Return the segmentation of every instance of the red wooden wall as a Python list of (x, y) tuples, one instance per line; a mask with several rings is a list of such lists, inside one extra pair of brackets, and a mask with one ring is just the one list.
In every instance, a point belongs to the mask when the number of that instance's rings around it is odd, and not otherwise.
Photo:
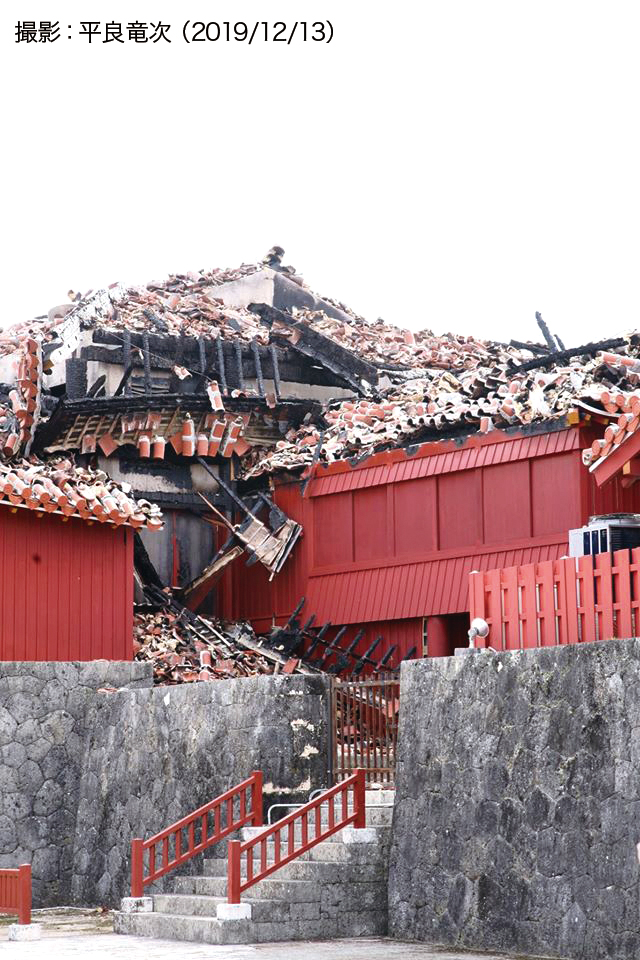
[(590, 444), (590, 433), (576, 426), (546, 434), (505, 439), (504, 435), (475, 438), (465, 447), (448, 444), (427, 444), (411, 457), (400, 451), (373, 457), (354, 470), (341, 463), (318, 473), (302, 496), (298, 483), (277, 487), (276, 500), (286, 513), (303, 524), (305, 534), (280, 574), (269, 584), (266, 572), (257, 565), (246, 569), (241, 558), (233, 565), (228, 610), (231, 616), (250, 618), (259, 631), (286, 620), (303, 595), (308, 599), (302, 617), (315, 613), (319, 622), (367, 625), (367, 635), (383, 632), (401, 647), (421, 646), (422, 618), (468, 612), (468, 575), (472, 569), (484, 570), (556, 559), (568, 552), (568, 529), (582, 525), (591, 514), (615, 510), (640, 510), (640, 493), (634, 488), (623, 490), (617, 482), (599, 491), (581, 462), (581, 449)]
[(0, 660), (131, 660), (133, 652), (133, 531), (125, 527), (87, 523), (78, 519), (63, 520), (57, 516), (45, 515), (39, 518), (34, 512), (18, 509), (13, 513), (3, 506), (0, 510)]

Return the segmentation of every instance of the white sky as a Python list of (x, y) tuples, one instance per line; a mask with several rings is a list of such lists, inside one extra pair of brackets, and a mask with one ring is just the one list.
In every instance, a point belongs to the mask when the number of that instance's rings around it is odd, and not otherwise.
[[(445, 0), (424, 3), (332, 0), (129, 2), (82, 3), (75, 0), (4, 0), (0, 17), (3, 151), (2, 326), (23, 320), (65, 300), (68, 288), (84, 291), (116, 281), (147, 282), (177, 271), (254, 261), (276, 242), (316, 291), (342, 300), (369, 318), (497, 338), (538, 338), (535, 309), (569, 345), (640, 327), (640, 176), (638, 122), (640, 3), (632, 2)], [(183, 21), (331, 19), (336, 34), (332, 44), (183, 43)], [(77, 32), (88, 17), (99, 20), (171, 22), (172, 44), (89, 44)], [(61, 20), (62, 38), (52, 45), (14, 43), (15, 24), (22, 18)]]

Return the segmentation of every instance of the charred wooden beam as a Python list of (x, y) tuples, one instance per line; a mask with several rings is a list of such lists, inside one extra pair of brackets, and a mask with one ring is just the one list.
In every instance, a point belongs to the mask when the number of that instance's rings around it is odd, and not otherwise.
[[(252, 304), (247, 308), (272, 325), (276, 321), (291, 328), (297, 336), (291, 339), (283, 337), (286, 343), (294, 349), (322, 365), (338, 376), (359, 393), (365, 393), (362, 380), (374, 386), (379, 378), (377, 368), (328, 337), (314, 330), (306, 324), (296, 321), (291, 315), (266, 304)], [(272, 337), (279, 337), (277, 331), (272, 331)]]
[(382, 635), (378, 635), (356, 664), (353, 671), (354, 675), (361, 673), (367, 663), (373, 663), (372, 656), (376, 649), (383, 639)]
[(234, 347), (235, 347), (236, 364), (238, 387), (243, 392), (245, 387), (244, 380), (242, 354), (242, 346), (240, 341), (235, 341)]
[(251, 342), (251, 349), (253, 354), (254, 360), (259, 393), (261, 397), (265, 397), (265, 388), (259, 351), (257, 342), (254, 338)]
[(338, 646), (339, 642), (347, 631), (347, 626), (343, 626), (338, 631), (334, 639), (326, 644), (325, 652), (319, 660), (317, 665), (318, 665), (320, 669), (324, 669), (324, 666), (333, 654), (337, 652), (339, 648)]
[(104, 393), (104, 389), (106, 381), (106, 375), (103, 374), (96, 379), (87, 393), (87, 397), (92, 398), (100, 396)]
[(535, 316), (536, 320), (550, 351), (557, 351), (557, 345), (539, 311), (536, 311)]
[(549, 351), (547, 347), (540, 344), (527, 342), (514, 339), (511, 339), (508, 344), (519, 349), (527, 350), (538, 355), (548, 355)]
[(146, 317), (160, 333), (164, 333), (168, 332), (168, 326), (165, 320), (159, 317), (151, 308), (147, 307), (143, 309), (143, 313)]
[(143, 335), (143, 351), (144, 373), (144, 388), (146, 394), (151, 393), (151, 367), (150, 358), (149, 335), (145, 332)]
[(375, 669), (379, 670), (388, 664), (392, 656), (396, 649), (396, 645), (394, 644), (387, 650), (383, 656), (379, 661)]
[(129, 381), (133, 372), (133, 367), (127, 367), (127, 368), (120, 379), (120, 382), (113, 393), (114, 397), (120, 397), (123, 393), (127, 395), (131, 388)]
[(125, 331), (123, 339), (123, 359), (124, 373), (122, 382), (124, 395), (129, 395), (131, 391), (129, 380), (133, 368), (131, 354), (131, 335), (129, 331)]
[(319, 645), (326, 643), (323, 638), (325, 633), (331, 626), (331, 622), (327, 621), (320, 630), (313, 640), (308, 650), (305, 658), (308, 660)]
[(79, 358), (68, 358), (65, 363), (66, 395), (72, 399), (77, 399), (87, 395), (87, 362)]
[(306, 597), (302, 597), (298, 604), (290, 616), (285, 626), (285, 630), (291, 629), (295, 622), (299, 614), (302, 610), (304, 606)]
[(336, 674), (340, 674), (350, 668), (355, 658), (355, 651), (359, 643), (365, 635), (364, 629), (360, 629), (356, 634), (350, 644), (342, 651), (340, 651), (333, 666), (329, 668), (329, 672)]
[(576, 356), (593, 355), (601, 351), (625, 347), (630, 343), (636, 347), (640, 342), (640, 336), (635, 334), (628, 338), (618, 337), (596, 342), (592, 342), (562, 351), (557, 351), (518, 365), (513, 368), (511, 372), (525, 371), (562, 363)]
[[(342, 377), (337, 376), (317, 362), (288, 346), (272, 344), (268, 346), (259, 346), (260, 359), (264, 378), (274, 378), (273, 354), (275, 354), (281, 393), (287, 382), (342, 387), (348, 386)], [(83, 360), (96, 360), (103, 363), (121, 365), (125, 362), (122, 347), (124, 334), (99, 331), (94, 331), (94, 342), (81, 348), (80, 353)], [(235, 343), (240, 343), (243, 377), (244, 381), (254, 376), (255, 362), (250, 346), (239, 341), (223, 341), (222, 347), (226, 372), (233, 370), (233, 381), (235, 385), (238, 362)], [(153, 369), (171, 371), (175, 361), (175, 337), (159, 337), (150, 333), (149, 341)], [(185, 337), (184, 364), (188, 369), (201, 370), (201, 353), (198, 339)], [(130, 333), (132, 346), (142, 350), (142, 335)], [(143, 367), (143, 361), (136, 352), (131, 355), (131, 361), (135, 367)], [(217, 358), (217, 349), (210, 340), (212, 350)], [(210, 363), (210, 349), (206, 362), (205, 369)], [(231, 379), (227, 374), (227, 388)], [(109, 347), (105, 344), (117, 345)]]
[(222, 346), (222, 340), (219, 335), (216, 339), (216, 344), (218, 364), (218, 374), (222, 393), (225, 394), (228, 392), (225, 366), (224, 352)]
[(274, 389), (277, 402), (280, 402), (281, 396), (281, 387), (278, 357), (278, 353), (275, 345), (271, 344), (270, 347), (270, 353), (272, 362), (273, 372)]

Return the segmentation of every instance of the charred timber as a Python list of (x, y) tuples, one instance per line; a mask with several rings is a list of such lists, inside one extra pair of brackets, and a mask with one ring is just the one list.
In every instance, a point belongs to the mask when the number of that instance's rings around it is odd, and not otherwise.
[(559, 364), (578, 356), (586, 356), (593, 355), (601, 351), (612, 350), (631, 344), (635, 346), (640, 345), (640, 336), (636, 334), (627, 338), (623, 337), (613, 338), (597, 342), (592, 342), (573, 348), (561, 351), (557, 351), (513, 367), (512, 372), (524, 371)]
[[(338, 344), (330, 338), (314, 330), (306, 324), (296, 321), (290, 314), (265, 304), (250, 304), (248, 308), (262, 319), (272, 324), (277, 321), (295, 330), (299, 336), (294, 344), (282, 336), (283, 341), (295, 350), (325, 367), (338, 376), (360, 393), (364, 392), (362, 380), (374, 387), (378, 379), (378, 368)], [(278, 333), (272, 331), (272, 337), (278, 338)]]
[[(273, 379), (276, 386), (276, 396), (286, 389), (286, 382), (345, 388), (344, 378), (334, 374), (329, 370), (311, 362), (309, 358), (287, 346), (272, 346), (258, 345), (260, 363), (264, 379)], [(237, 341), (221, 341), (227, 383), (230, 389), (245, 389), (245, 382), (255, 377), (255, 356), (250, 344)], [(110, 347), (97, 342), (84, 346), (80, 352), (83, 360), (126, 366), (127, 361), (123, 347)], [(149, 336), (152, 368), (171, 372), (175, 363), (172, 346), (176, 338), (164, 338), (162, 350), (153, 349), (153, 341), (159, 339)], [(202, 356), (198, 341), (192, 341), (190, 347), (186, 337), (182, 364), (197, 377), (202, 375)], [(211, 377), (219, 376), (217, 360), (218, 347), (209, 343), (207, 366)], [(130, 363), (137, 368), (143, 368), (143, 361), (135, 349), (131, 355)], [(135, 348), (138, 335), (132, 335), (132, 343)], [(113, 342), (122, 343), (122, 337)]]

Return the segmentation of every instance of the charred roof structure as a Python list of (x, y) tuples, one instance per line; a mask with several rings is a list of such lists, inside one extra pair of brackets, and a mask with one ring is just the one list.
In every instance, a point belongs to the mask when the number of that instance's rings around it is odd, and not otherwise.
[[(360, 470), (384, 453), (409, 459), (426, 445), (441, 444), (442, 455), (475, 444), (561, 432), (573, 424), (614, 423), (624, 437), (637, 429), (637, 411), (629, 396), (640, 384), (640, 340), (635, 334), (567, 349), (536, 313), (543, 342), (512, 340), (509, 344), (365, 321), (344, 305), (313, 293), (295, 269), (283, 264), (284, 250), (274, 246), (260, 263), (179, 275), (140, 287), (116, 285), (81, 296), (71, 292), (69, 303), (0, 334), (0, 491), (6, 501), (45, 511), (59, 510), (138, 527), (136, 599), (144, 616), (163, 616), (158, 593), (169, 589), (179, 606), (213, 618), (233, 609), (235, 617), (266, 620), (244, 611), (223, 575), (235, 561), (262, 568), (268, 581), (287, 582), (288, 612), (271, 608), (271, 624), (283, 628), (306, 588), (304, 577), (298, 577), (305, 522), (289, 513), (279, 488), (294, 480), (302, 492), (328, 470)], [(322, 626), (307, 622), (286, 635), (287, 662), (312, 645)], [(616, 429), (609, 429), (610, 439), (594, 436), (591, 461), (599, 469), (619, 441)], [(333, 633), (316, 640), (323, 668), (342, 660)], [(344, 638), (354, 664), (377, 642), (376, 635)], [(177, 675), (206, 672), (208, 665), (167, 661), (164, 670)], [(79, 481), (60, 477), (76, 470)]]

